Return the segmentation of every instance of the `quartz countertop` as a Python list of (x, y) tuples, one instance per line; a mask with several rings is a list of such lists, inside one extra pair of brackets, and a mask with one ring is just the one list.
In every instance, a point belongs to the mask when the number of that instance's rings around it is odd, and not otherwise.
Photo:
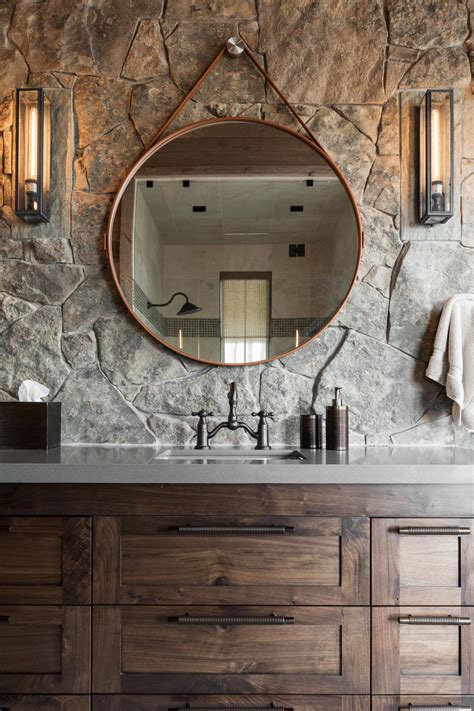
[(74, 445), (48, 450), (0, 450), (0, 483), (46, 483), (193, 484), (444, 484), (474, 484), (474, 450), (452, 447), (355, 447), (345, 452), (299, 450), (306, 456), (305, 460), (256, 461), (222, 461), (212, 459), (212, 450), (204, 453), (199, 460), (179, 461), (156, 458), (165, 448), (134, 446), (80, 446)]

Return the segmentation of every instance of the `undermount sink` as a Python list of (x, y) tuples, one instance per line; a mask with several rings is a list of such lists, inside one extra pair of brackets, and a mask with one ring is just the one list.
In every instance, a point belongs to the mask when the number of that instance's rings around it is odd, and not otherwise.
[(177, 449), (167, 449), (157, 455), (155, 459), (164, 460), (170, 460), (182, 463), (185, 462), (190, 463), (198, 461), (213, 462), (237, 462), (235, 461), (258, 462), (293, 461), (306, 460), (306, 457), (298, 450), (287, 449), (261, 450), (249, 449), (245, 450), (241, 449), (221, 449), (199, 450)]

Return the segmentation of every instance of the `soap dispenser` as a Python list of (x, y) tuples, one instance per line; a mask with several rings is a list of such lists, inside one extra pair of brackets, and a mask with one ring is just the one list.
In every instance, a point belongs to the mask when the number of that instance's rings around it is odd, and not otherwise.
[(348, 407), (342, 404), (342, 400), (340, 396), (341, 388), (336, 386), (335, 391), (335, 396), (331, 405), (326, 407), (326, 450), (347, 450), (349, 446), (349, 428)]

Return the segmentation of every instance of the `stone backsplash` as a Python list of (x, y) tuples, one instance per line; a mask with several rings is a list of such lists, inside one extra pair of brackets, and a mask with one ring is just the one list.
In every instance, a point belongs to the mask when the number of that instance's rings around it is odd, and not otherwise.
[[(192, 410), (205, 405), (219, 416), (227, 413), (227, 382), (235, 379), (239, 386), (239, 410), (246, 416), (263, 404), (276, 413), (271, 427), (273, 443), (298, 444), (298, 416), (312, 407), (321, 412), (338, 384), (351, 410), (351, 437), (353, 444), (448, 445), (474, 446), (474, 437), (453, 427), (445, 390), (423, 376), (442, 304), (452, 293), (474, 291), (474, 98), (470, 88), (474, 0), (159, 0), (3, 0), (0, 9), (0, 205), (0, 400), (15, 399), (20, 381), (31, 377), (48, 385), (52, 399), (63, 402), (64, 442), (189, 444), (194, 436)], [(367, 244), (358, 281), (345, 310), (323, 335), (298, 352), (262, 367), (208, 367), (177, 357), (150, 338), (126, 315), (110, 281), (102, 241), (111, 199), (131, 164), (152, 141), (160, 126), (228, 37), (239, 32), (348, 178), (361, 208)], [(439, 86), (457, 88), (462, 180), (456, 227), (443, 234), (429, 227), (410, 242), (400, 230), (400, 155), (399, 122), (401, 93)], [(55, 115), (52, 223), (30, 227), (16, 218), (12, 210), (12, 89), (23, 85), (48, 87)], [(253, 115), (291, 126), (295, 123), (248, 61), (225, 59), (178, 120), (180, 125), (211, 116)], [(220, 435), (220, 444), (246, 441), (246, 435)]]

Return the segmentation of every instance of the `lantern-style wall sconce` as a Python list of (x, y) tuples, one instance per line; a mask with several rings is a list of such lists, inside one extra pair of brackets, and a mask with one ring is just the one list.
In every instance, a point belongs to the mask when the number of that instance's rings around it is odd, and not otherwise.
[(15, 209), (17, 215), (27, 223), (49, 222), (50, 212), (51, 145), (51, 107), (50, 102), (43, 89), (37, 88), (24, 88), (16, 90), (16, 132)]
[(426, 91), (420, 106), (420, 222), (430, 226), (447, 222), (453, 215), (453, 197), (454, 133), (454, 101), (453, 90), (434, 89)]

